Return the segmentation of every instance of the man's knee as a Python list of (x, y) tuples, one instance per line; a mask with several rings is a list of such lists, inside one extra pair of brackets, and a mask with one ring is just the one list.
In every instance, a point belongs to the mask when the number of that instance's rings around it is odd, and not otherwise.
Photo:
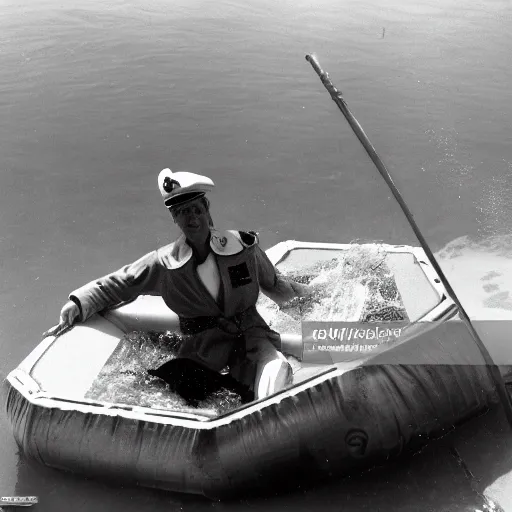
[(278, 352), (278, 356), (273, 359), (259, 362), (256, 374), (255, 387), (254, 385), (256, 399), (264, 398), (286, 388), (292, 383), (293, 375), (291, 366), (282, 354)]

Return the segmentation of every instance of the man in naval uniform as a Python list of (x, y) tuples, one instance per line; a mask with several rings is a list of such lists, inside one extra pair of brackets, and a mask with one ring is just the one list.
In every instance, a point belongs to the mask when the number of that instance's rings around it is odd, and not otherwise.
[(213, 189), (214, 183), (210, 178), (187, 172), (173, 172), (169, 169), (163, 169), (158, 176), (158, 184), (165, 204), (181, 232), (181, 236), (171, 244), (149, 253), (133, 263), (85, 285), (71, 293), (61, 312), (60, 324), (50, 334), (56, 334), (77, 321), (84, 321), (96, 312), (133, 299), (142, 294), (161, 296), (169, 308), (179, 315), (181, 333), (185, 335), (177, 358), (188, 358), (218, 373), (228, 366), (232, 377), (252, 390), (256, 400), (265, 397), (287, 386), (291, 380), (291, 367), (281, 352), (281, 337), (267, 325), (255, 307), (260, 290), (274, 301), (281, 303), (308, 293), (307, 286), (289, 280), (280, 275), (258, 244), (258, 237), (254, 232), (232, 231), (219, 232), (215, 229), (209, 210), (209, 202), (205, 194)]

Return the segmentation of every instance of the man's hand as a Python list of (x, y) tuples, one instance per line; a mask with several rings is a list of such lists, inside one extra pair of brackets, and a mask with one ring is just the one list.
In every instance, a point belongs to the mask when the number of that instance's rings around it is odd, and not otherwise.
[(43, 334), (43, 338), (50, 336), (57, 336), (62, 333), (73, 325), (80, 316), (80, 310), (77, 304), (72, 301), (68, 301), (64, 306), (61, 311), (59, 324), (51, 328)]
[(297, 281), (291, 281), (290, 284), (297, 298), (298, 297), (306, 297), (304, 298), (310, 297), (314, 294), (314, 290), (311, 286), (296, 282)]

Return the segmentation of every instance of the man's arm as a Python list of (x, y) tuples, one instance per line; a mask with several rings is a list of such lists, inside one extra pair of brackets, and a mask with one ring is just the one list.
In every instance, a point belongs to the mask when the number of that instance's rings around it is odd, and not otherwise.
[(84, 321), (95, 313), (118, 304), (135, 298), (142, 294), (155, 295), (161, 295), (162, 266), (158, 259), (156, 250), (146, 255), (135, 262), (105, 276), (90, 282), (71, 293), (68, 301), (61, 310), (59, 323), (44, 333), (42, 337), (58, 335), (78, 321)]
[(267, 296), (278, 304), (282, 304), (289, 301), (295, 297), (302, 296), (306, 296), (311, 293), (310, 288), (306, 285), (299, 283), (288, 278), (279, 273), (266, 254), (259, 246), (255, 246), (255, 255), (258, 272), (258, 278), (261, 291)]
[(85, 320), (95, 313), (123, 302), (134, 299), (142, 294), (159, 295), (161, 287), (161, 268), (157, 256), (157, 252), (153, 251), (133, 263), (127, 265), (116, 271), (98, 279), (92, 281), (74, 291), (69, 295), (69, 299), (79, 306), (81, 313), (81, 321)]

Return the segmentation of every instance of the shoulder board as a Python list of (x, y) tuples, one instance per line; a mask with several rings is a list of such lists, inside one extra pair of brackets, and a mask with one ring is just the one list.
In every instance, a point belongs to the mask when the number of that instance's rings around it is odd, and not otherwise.
[(227, 256), (240, 253), (244, 249), (244, 245), (241, 240), (238, 231), (229, 230), (221, 232), (217, 230), (212, 230), (211, 235), (210, 246), (215, 253), (221, 256)]
[(240, 239), (244, 246), (249, 247), (259, 243), (258, 234), (254, 231), (238, 231)]

